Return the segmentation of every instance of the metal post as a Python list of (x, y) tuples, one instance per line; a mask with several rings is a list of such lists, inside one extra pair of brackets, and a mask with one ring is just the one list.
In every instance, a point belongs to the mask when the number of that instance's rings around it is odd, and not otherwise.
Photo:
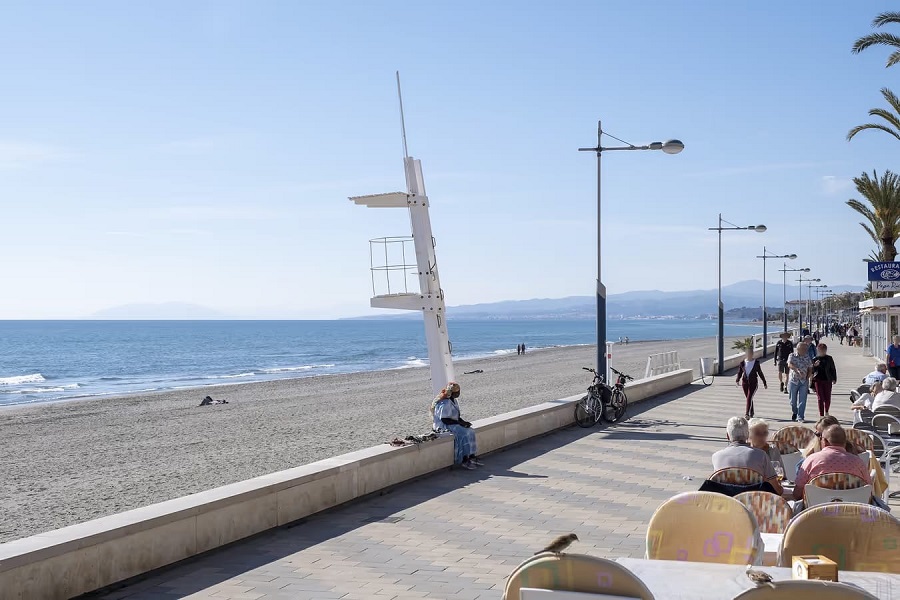
[(766, 248), (764, 245), (763, 262), (764, 267), (763, 270), (763, 308), (762, 312), (763, 316), (763, 346), (762, 357), (767, 358), (767, 347), (768, 343), (767, 326), (766, 292)]
[(783, 264), (783, 332), (787, 333), (788, 329), (787, 307), (786, 302), (786, 261)]
[(596, 323), (596, 371), (601, 374), (606, 374), (607, 370), (606, 348), (607, 334), (606, 311), (606, 289), (602, 282), (601, 274), (602, 258), (601, 240), (602, 232), (601, 205), (601, 160), (602, 146), (601, 142), (602, 130), (602, 122), (598, 120), (597, 167), (597, 252)]
[(724, 308), (722, 298), (722, 216), (719, 212), (718, 219), (718, 324), (717, 357), (718, 361), (717, 368), (717, 375), (723, 375), (724, 371)]

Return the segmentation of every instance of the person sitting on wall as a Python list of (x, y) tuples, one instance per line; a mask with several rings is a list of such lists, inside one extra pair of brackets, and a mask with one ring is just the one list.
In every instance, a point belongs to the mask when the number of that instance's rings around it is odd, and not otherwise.
[(462, 419), (457, 399), (460, 395), (461, 389), (459, 384), (455, 382), (449, 382), (434, 399), (431, 405), (431, 412), (433, 419), (433, 431), (438, 433), (445, 432), (451, 432), (454, 437), (454, 465), (471, 470), (484, 464), (476, 457), (477, 447), (475, 434), (471, 427), (472, 423)]

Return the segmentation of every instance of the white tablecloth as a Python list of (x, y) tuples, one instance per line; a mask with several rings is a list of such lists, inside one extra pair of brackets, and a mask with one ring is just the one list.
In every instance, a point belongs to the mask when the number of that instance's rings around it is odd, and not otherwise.
[[(742, 591), (755, 587), (746, 575), (746, 566), (688, 562), (620, 558), (615, 560), (630, 570), (646, 584), (657, 600), (731, 600)], [(862, 588), (879, 598), (900, 598), (900, 574), (842, 571), (838, 574), (840, 581)], [(755, 567), (772, 575), (775, 580), (788, 580), (792, 578), (790, 569), (774, 567)]]

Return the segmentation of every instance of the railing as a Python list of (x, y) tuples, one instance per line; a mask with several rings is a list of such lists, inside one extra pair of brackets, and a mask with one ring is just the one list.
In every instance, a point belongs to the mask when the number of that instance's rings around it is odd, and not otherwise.
[(677, 350), (668, 352), (650, 355), (648, 359), (644, 377), (646, 378), (676, 371), (681, 369)]
[[(369, 243), (370, 247), (370, 257), (373, 297), (379, 297), (403, 294), (415, 294), (419, 292), (418, 275), (418, 268), (415, 262), (416, 256), (412, 236), (396, 236), (371, 239)], [(409, 280), (412, 275), (414, 283), (410, 287)], [(409, 255), (412, 264), (406, 262)], [(408, 252), (406, 244), (410, 244)]]

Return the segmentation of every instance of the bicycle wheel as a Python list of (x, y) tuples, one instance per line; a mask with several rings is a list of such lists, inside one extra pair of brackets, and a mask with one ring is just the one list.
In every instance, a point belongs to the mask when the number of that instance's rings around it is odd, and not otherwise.
[(627, 407), (627, 398), (623, 390), (615, 389), (612, 394), (611, 400), (607, 410), (608, 420), (613, 423), (619, 422), (625, 415)]
[(577, 402), (575, 406), (575, 421), (578, 426), (584, 428), (589, 428), (596, 424), (594, 404), (596, 404), (593, 398), (586, 394), (582, 399)]

